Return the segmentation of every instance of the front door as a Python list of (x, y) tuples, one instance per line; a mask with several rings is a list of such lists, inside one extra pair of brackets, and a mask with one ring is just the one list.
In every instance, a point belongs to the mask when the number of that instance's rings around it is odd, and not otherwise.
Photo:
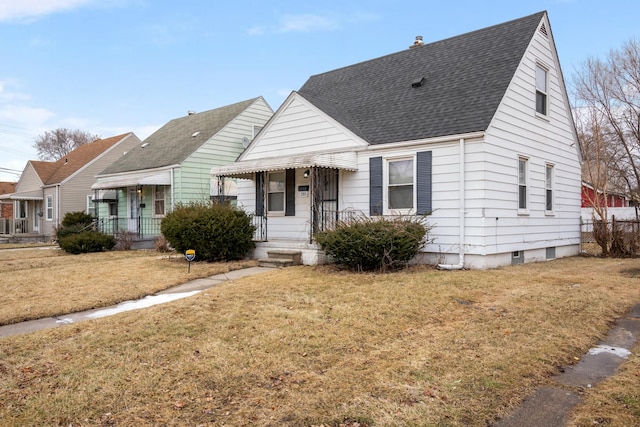
[(128, 195), (128, 231), (138, 233), (139, 201), (139, 197), (138, 192), (136, 188), (129, 188)]
[(326, 168), (313, 168), (312, 186), (313, 204), (312, 208), (313, 222), (313, 233), (333, 229), (338, 218), (338, 184), (339, 170)]
[(33, 226), (33, 232), (38, 233), (39, 233), (40, 227), (39, 228), (41, 218), (42, 218), (43, 213), (42, 208), (42, 202), (40, 201), (34, 201), (34, 205)]

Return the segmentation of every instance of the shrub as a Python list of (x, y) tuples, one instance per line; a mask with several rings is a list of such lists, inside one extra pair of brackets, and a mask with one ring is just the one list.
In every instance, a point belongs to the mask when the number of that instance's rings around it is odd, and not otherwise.
[(190, 203), (185, 205), (179, 205), (162, 220), (161, 227), (162, 234), (176, 251), (183, 253), (189, 249), (195, 250), (197, 259), (210, 262), (236, 260), (244, 258), (255, 245), (252, 239), (255, 229), (252, 223), (252, 217), (241, 210), (228, 204), (206, 203)]
[(171, 252), (172, 250), (167, 239), (163, 236), (158, 236), (154, 241), (155, 250), (158, 252), (164, 253)]
[(116, 239), (117, 249), (127, 251), (131, 249), (136, 241), (137, 233), (130, 231), (121, 231), (117, 233)]
[(346, 222), (338, 222), (334, 230), (319, 233), (315, 235), (316, 240), (332, 261), (351, 270), (360, 271), (368, 271), (375, 270), (383, 271), (404, 267), (418, 252), (427, 242), (426, 238), (430, 229), (422, 217), (405, 217), (389, 219), (384, 217), (376, 218), (361, 216)]
[(81, 224), (73, 224), (73, 225), (57, 227), (56, 232), (56, 239), (59, 241), (64, 238), (68, 236), (77, 234), (86, 231), (86, 226)]
[(95, 231), (91, 226), (94, 218), (90, 215), (80, 211), (78, 212), (68, 212), (64, 217), (60, 227), (56, 229), (56, 238), (61, 249), (66, 252), (74, 254), (105, 251), (110, 250), (115, 246), (116, 242), (114, 237)]
[(76, 254), (94, 252), (98, 252), (112, 250), (116, 243), (115, 237), (94, 231), (84, 231), (82, 232), (68, 235), (61, 239), (59, 239), (59, 245), (66, 253)]
[(91, 215), (81, 211), (71, 212), (66, 213), (61, 224), (63, 228), (75, 225), (89, 226), (92, 223), (94, 219)]

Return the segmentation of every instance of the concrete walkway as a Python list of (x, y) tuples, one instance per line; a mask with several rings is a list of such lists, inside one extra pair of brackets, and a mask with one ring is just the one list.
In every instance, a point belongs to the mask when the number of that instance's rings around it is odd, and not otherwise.
[(581, 401), (580, 391), (586, 388), (590, 388), (610, 376), (614, 375), (620, 364), (626, 360), (631, 353), (631, 349), (637, 344), (640, 337), (640, 303), (631, 309), (624, 318), (619, 319), (602, 342), (583, 356), (577, 364), (564, 368), (554, 379), (557, 385), (549, 387), (541, 387), (508, 417), (496, 423), (493, 427), (564, 427), (567, 423), (570, 411)]
[(263, 273), (267, 271), (272, 271), (272, 268), (256, 267), (250, 267), (195, 280), (173, 287), (136, 301), (126, 301), (115, 306), (89, 310), (56, 317), (50, 317), (8, 325), (0, 326), (0, 338), (29, 333), (36, 331), (111, 315), (126, 311), (144, 308), (190, 296), (202, 291), (213, 287), (223, 282)]

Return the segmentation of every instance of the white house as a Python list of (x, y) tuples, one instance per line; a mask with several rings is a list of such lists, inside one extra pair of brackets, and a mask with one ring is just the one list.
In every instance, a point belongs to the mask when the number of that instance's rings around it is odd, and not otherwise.
[(271, 248), (300, 250), (304, 264), (322, 263), (325, 259), (313, 239), (314, 232), (330, 227), (333, 221), (355, 213), (388, 216), (430, 213), (433, 243), (426, 246), (416, 261), (437, 264), (446, 269), (472, 268), (483, 269), (514, 263), (537, 261), (578, 254), (580, 245), (580, 155), (565, 86), (547, 13), (543, 12), (440, 41), (423, 44), (419, 37), (412, 47), (399, 52), (310, 77), (300, 90), (290, 95), (261, 132), (233, 164), (212, 168), (211, 175), (242, 178), (238, 185), (238, 204), (261, 220), (255, 257), (262, 259)]

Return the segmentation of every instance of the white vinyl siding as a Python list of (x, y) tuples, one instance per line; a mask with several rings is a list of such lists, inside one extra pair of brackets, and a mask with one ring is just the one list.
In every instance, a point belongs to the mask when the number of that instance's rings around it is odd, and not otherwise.
[[(485, 142), (480, 150), (484, 159), (483, 170), (483, 181), (475, 181), (473, 185), (484, 189), (478, 201), (482, 203), (483, 212), (474, 211), (472, 202), (467, 199), (468, 219), (479, 214), (482, 218), (482, 229), (474, 230), (478, 236), (483, 236), (483, 247), (473, 247), (469, 245), (467, 253), (509, 253), (520, 250), (528, 251), (541, 250), (540, 260), (544, 259), (544, 247), (556, 247), (559, 253), (573, 253), (569, 246), (579, 248), (580, 236), (579, 228), (580, 206), (580, 166), (570, 106), (564, 90), (562, 77), (550, 33), (548, 38), (536, 33), (486, 133)], [(535, 93), (536, 67), (540, 63), (547, 67), (547, 116), (545, 120), (533, 113), (535, 106), (533, 100)], [(515, 160), (520, 156), (528, 158), (528, 215), (518, 215), (518, 164)], [(553, 164), (553, 215), (548, 215), (546, 207), (546, 168), (547, 164)], [(526, 253), (527, 262), (537, 260), (531, 254)], [(471, 179), (467, 173), (468, 184)]]
[(266, 130), (260, 137), (258, 144), (253, 144), (247, 151), (242, 154), (241, 160), (255, 160), (267, 157), (292, 155), (315, 152), (347, 151), (353, 148), (366, 147), (364, 141), (356, 140), (353, 135), (298, 96), (294, 97), (288, 101), (287, 108), (274, 118)]

